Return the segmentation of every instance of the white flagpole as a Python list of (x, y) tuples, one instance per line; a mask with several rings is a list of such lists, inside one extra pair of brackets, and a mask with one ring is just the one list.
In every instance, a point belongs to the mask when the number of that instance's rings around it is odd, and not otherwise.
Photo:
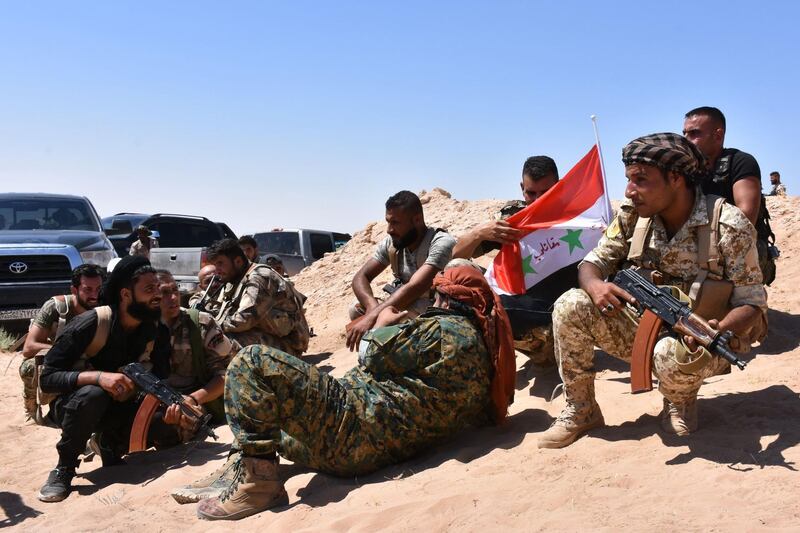
[(606, 225), (610, 224), (612, 217), (612, 212), (611, 208), (604, 161), (599, 136), (597, 124), (597, 117), (593, 113), (590, 117), (592, 121), (601, 167), (601, 173), (603, 178), (604, 192), (606, 199), (606, 217), (605, 221)]

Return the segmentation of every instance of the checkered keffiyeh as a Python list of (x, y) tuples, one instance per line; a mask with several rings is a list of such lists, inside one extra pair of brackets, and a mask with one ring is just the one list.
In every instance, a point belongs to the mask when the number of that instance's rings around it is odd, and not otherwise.
[(700, 177), (705, 174), (705, 159), (702, 153), (691, 142), (681, 135), (673, 133), (658, 133), (637, 138), (630, 142), (622, 151), (622, 160), (625, 165), (636, 163), (656, 166), (666, 171), (673, 171), (690, 178)]

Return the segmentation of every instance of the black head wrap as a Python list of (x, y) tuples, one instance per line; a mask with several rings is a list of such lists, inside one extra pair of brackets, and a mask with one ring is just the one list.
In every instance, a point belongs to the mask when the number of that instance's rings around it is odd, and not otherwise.
[(696, 146), (683, 136), (673, 133), (658, 133), (637, 138), (624, 147), (622, 153), (622, 160), (625, 165), (640, 163), (655, 166), (665, 171), (673, 171), (691, 179), (699, 178), (706, 174), (705, 158)]
[(117, 263), (112, 271), (108, 276), (102, 288), (99, 299), (102, 305), (119, 305), (120, 291), (131, 279), (136, 271), (140, 268), (146, 266), (150, 266), (150, 261), (146, 258), (142, 256), (126, 256)]

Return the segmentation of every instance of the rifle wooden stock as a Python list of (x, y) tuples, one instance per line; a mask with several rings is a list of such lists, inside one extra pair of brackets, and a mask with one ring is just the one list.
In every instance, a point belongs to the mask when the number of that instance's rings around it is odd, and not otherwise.
[(633, 345), (631, 357), (631, 373), (630, 378), (631, 390), (635, 394), (652, 390), (652, 357), (662, 324), (663, 320), (650, 310), (645, 310), (639, 322)]
[(129, 444), (129, 453), (138, 452), (143, 451), (147, 449), (147, 438), (152, 419), (161, 402), (153, 395), (147, 394), (142, 401), (134, 419), (131, 430)]

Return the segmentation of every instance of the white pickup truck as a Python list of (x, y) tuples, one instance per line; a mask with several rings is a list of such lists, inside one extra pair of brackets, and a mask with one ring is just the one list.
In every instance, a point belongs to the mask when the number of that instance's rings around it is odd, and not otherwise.
[(351, 235), (321, 230), (305, 229), (276, 229), (271, 231), (255, 233), (253, 237), (256, 241), (261, 257), (269, 254), (276, 255), (282, 260), (287, 276), (293, 276), (329, 252), (333, 252), (351, 239)]

